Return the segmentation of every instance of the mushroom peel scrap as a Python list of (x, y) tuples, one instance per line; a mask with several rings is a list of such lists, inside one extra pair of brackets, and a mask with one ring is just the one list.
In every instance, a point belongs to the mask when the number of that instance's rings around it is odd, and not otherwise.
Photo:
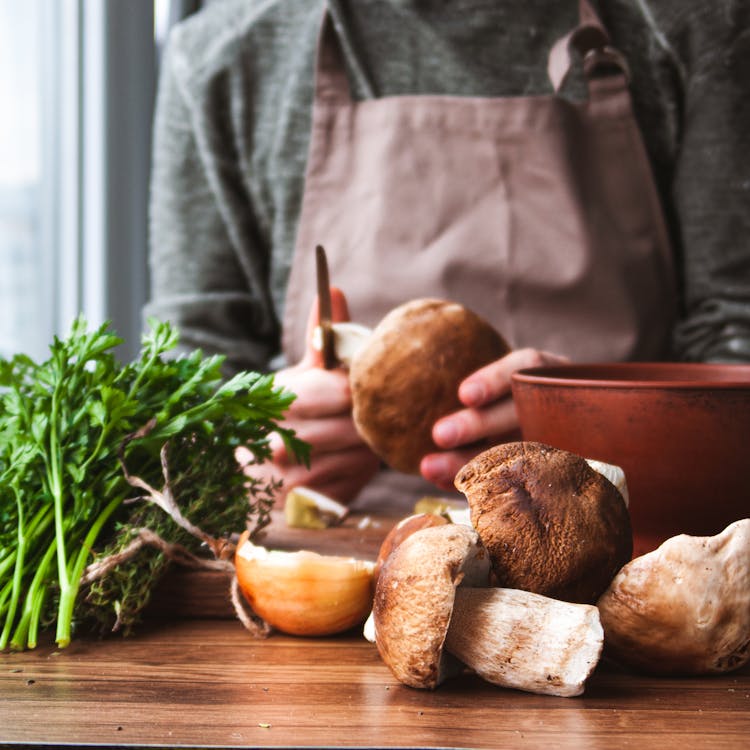
[(489, 587), (489, 560), (476, 532), (468, 526), (449, 524), (417, 530), (397, 547), (384, 564), (377, 582), (374, 605), (375, 635), (379, 653), (396, 678), (411, 687), (433, 689), (449, 677), (459, 674), (465, 665), (493, 684), (535, 693), (567, 697), (582, 694), (587, 679), (600, 659), (604, 635), (595, 605), (567, 603), (525, 591)]
[(598, 602), (604, 630), (607, 653), (619, 662), (652, 674), (703, 674), (728, 672), (741, 667), (750, 661), (750, 519), (742, 519), (731, 524), (715, 536), (691, 536), (683, 534), (670, 538), (655, 550), (634, 559), (622, 568)]

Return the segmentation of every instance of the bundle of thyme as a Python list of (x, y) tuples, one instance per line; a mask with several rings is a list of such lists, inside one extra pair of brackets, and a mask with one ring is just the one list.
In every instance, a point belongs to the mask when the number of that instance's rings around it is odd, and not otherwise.
[[(295, 396), (274, 386), (273, 376), (245, 371), (228, 380), (222, 379), (222, 356), (205, 356), (199, 351), (177, 358), (166, 356), (179, 343), (176, 331), (169, 324), (151, 320), (138, 359), (121, 365), (112, 350), (122, 342), (106, 324), (91, 332), (79, 317), (65, 339), (54, 338), (47, 361), (38, 364), (23, 354), (0, 362), (0, 650), (35, 648), (40, 629), (54, 626), (58, 646), (69, 645), (75, 625), (97, 623), (106, 627), (130, 627), (136, 622), (166, 566), (169, 549), (197, 555), (210, 539), (214, 555), (221, 540), (246, 528), (254, 532), (268, 524), (275, 486), (248, 479), (234, 457), (238, 446), (247, 446), (258, 464), (269, 458), (268, 436), (277, 431), (298, 460), (307, 461), (309, 448), (278, 423)], [(167, 498), (170, 505), (152, 501)]]

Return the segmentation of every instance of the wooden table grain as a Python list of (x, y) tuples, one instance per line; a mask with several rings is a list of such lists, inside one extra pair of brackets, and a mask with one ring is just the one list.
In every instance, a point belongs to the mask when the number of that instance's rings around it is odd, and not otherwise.
[(590, 680), (585, 695), (571, 699), (540, 696), (496, 688), (468, 675), (427, 693), (398, 684), (380, 660), (375, 647), (355, 633), (343, 637), (307, 639), (277, 635), (254, 641), (237, 622), (226, 620), (152, 621), (134, 637), (101, 641), (78, 639), (63, 653), (48, 645), (29, 653), (0, 655), (0, 738), (3, 743), (66, 745), (76, 743), (103, 746), (319, 747), (528, 748), (658, 748), (662, 750), (704, 748), (747, 748), (750, 744), (750, 671), (709, 679), (670, 679), (636, 676), (602, 663)]
[[(549, 748), (652, 748), (660, 750), (750, 748), (750, 668), (719, 677), (686, 679), (648, 677), (630, 673), (604, 661), (599, 665), (582, 696), (571, 698), (539, 696), (494, 687), (469, 674), (431, 691), (418, 691), (399, 684), (382, 663), (375, 647), (355, 632), (328, 638), (298, 638), (274, 634), (265, 639), (253, 639), (236, 620), (221, 614), (223, 582), (213, 578), (216, 610), (213, 617), (175, 616), (181, 587), (184, 601), (189, 601), (191, 575), (171, 579), (172, 604), (155, 613), (132, 637), (76, 638), (70, 647), (60, 651), (50, 642), (30, 652), (0, 654), (0, 745), (78, 745), (106, 747), (288, 747)], [(347, 539), (369, 557), (388, 523), (362, 531), (352, 526)], [(330, 549), (340, 531), (315, 537), (306, 547)], [(291, 548), (299, 541), (286, 533), (269, 538)]]

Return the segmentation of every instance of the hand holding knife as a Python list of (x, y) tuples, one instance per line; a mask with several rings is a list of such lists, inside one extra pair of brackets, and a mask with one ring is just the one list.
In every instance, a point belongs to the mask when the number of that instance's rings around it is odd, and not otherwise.
[(271, 461), (255, 466), (251, 452), (243, 448), (248, 475), (260, 481), (282, 483), (276, 498), (280, 504), (292, 488), (306, 487), (343, 503), (353, 500), (378, 469), (381, 463), (359, 436), (353, 423), (351, 393), (348, 387), (348, 373), (345, 368), (346, 350), (341, 348), (339, 332), (333, 328), (350, 319), (347, 301), (341, 290), (331, 286), (325, 252), (322, 247), (316, 247), (317, 297), (309, 305), (306, 325), (304, 354), (295, 362), (275, 373), (276, 383), (295, 395), (295, 399), (284, 416), (283, 424), (311, 446), (310, 465), (302, 466), (288, 453), (281, 437), (276, 432), (271, 435)]

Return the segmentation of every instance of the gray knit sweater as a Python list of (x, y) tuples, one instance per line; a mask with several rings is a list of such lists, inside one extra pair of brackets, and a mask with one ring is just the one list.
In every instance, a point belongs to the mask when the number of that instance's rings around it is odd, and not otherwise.
[[(301, 202), (311, 114), (313, 61), (324, 0), (219, 0), (173, 30), (165, 52), (155, 118), (151, 218), (152, 297), (145, 313), (174, 321), (180, 329), (183, 345), (227, 354), (229, 368), (267, 369), (279, 364), (279, 328)], [(675, 331), (673, 356), (687, 360), (750, 361), (750, 5), (744, 0), (593, 0), (605, 24), (631, 65), (634, 104), (663, 202), (678, 265), (683, 317)], [(328, 0), (343, 42), (354, 96), (361, 98), (412, 93), (468, 95), (494, 97), (550, 93), (545, 64), (550, 45), (577, 23), (577, 3), (542, 0)], [(564, 95), (579, 95), (575, 75)]]

